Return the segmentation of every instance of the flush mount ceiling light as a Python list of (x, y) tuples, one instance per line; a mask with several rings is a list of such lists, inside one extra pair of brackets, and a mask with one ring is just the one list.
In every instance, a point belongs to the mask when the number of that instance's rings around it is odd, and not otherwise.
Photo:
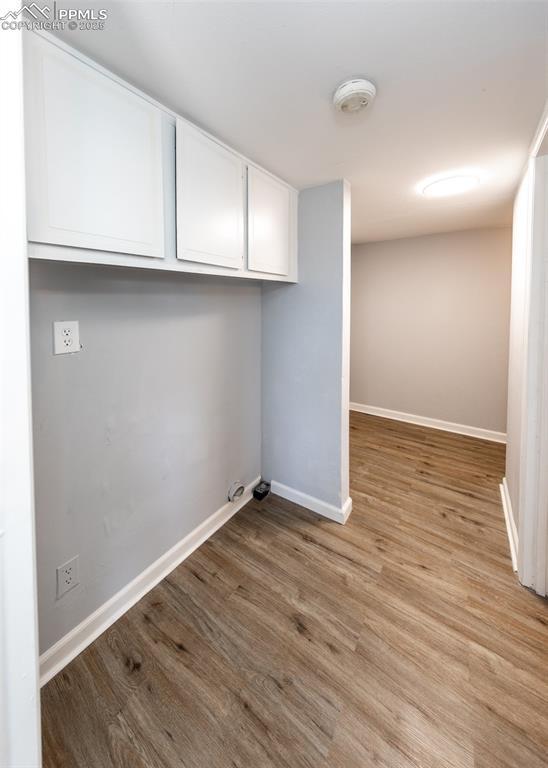
[(352, 79), (342, 83), (337, 89), (333, 96), (333, 104), (338, 111), (349, 113), (356, 113), (368, 107), (376, 96), (376, 88), (374, 84), (367, 80), (363, 79)]
[(450, 196), (462, 194), (470, 191), (479, 185), (480, 181), (479, 175), (472, 173), (460, 173), (431, 179), (423, 181), (419, 186), (420, 191), (425, 197), (434, 198)]

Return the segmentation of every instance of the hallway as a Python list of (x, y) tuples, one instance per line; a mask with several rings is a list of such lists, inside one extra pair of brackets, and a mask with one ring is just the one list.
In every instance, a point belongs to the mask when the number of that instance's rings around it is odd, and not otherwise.
[(334, 524), (275, 496), (248, 505), (57, 676), (42, 690), (44, 765), (49, 768), (169, 767), (208, 768), (370, 768), (540, 768), (548, 765), (548, 603), (519, 586), (512, 571), (498, 486), (504, 471), (504, 445), (351, 412), (351, 490), (354, 509), (346, 526)]

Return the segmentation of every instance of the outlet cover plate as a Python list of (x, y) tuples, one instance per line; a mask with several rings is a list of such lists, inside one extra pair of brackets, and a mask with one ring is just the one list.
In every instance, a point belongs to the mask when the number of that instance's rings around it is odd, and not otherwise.
[(54, 355), (75, 353), (80, 351), (79, 326), (79, 321), (56, 321), (53, 323)]
[(71, 590), (79, 584), (79, 556), (77, 555), (65, 563), (57, 567), (56, 572), (57, 579), (56, 586), (56, 595), (58, 599)]

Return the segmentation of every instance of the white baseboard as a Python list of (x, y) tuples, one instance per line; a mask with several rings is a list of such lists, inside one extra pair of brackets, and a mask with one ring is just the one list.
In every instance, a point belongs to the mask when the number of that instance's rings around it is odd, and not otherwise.
[(387, 409), (358, 403), (350, 403), (350, 410), (390, 419), (455, 433), (486, 440), (503, 443), (506, 443), (506, 433), (445, 421)]
[(500, 490), (505, 519), (513, 570), (517, 572), (518, 533), (515, 524), (506, 476), (500, 485)]
[(341, 524), (345, 524), (352, 510), (352, 500), (349, 496), (345, 502), (340, 508), (280, 483), (273, 481), (271, 483), (271, 492), (306, 508), (322, 516)]
[(236, 501), (225, 504), (153, 563), (105, 603), (40, 656), (40, 684), (44, 685), (135, 604), (225, 523), (252, 498), (252, 490), (260, 480), (259, 476), (246, 487), (243, 495)]

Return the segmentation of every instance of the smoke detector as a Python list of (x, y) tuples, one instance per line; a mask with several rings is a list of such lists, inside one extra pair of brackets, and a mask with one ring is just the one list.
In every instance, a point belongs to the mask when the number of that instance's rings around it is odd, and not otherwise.
[(363, 79), (352, 79), (342, 83), (335, 92), (333, 98), (333, 104), (338, 111), (349, 113), (355, 113), (367, 108), (374, 99), (376, 95), (376, 88), (374, 84), (367, 80)]

